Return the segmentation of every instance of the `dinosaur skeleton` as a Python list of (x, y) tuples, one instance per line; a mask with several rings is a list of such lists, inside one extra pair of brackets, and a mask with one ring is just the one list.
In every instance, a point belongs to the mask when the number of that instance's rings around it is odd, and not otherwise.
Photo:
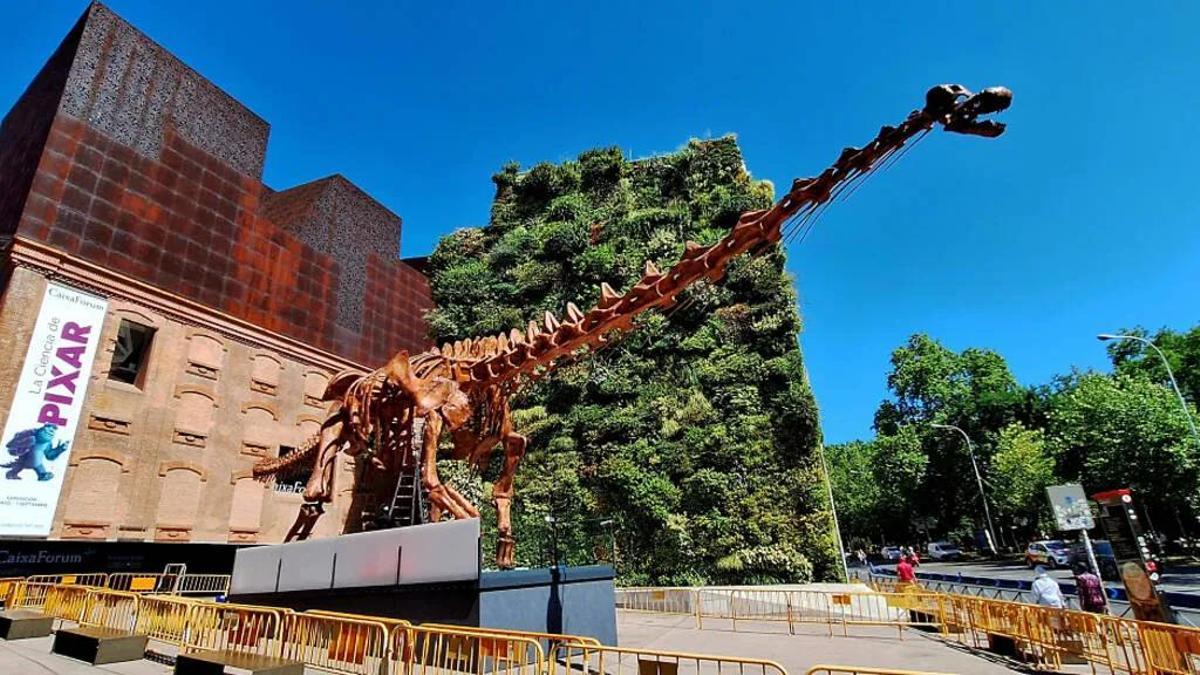
[[(585, 312), (569, 303), (562, 321), (547, 311), (541, 324), (531, 321), (525, 331), (514, 329), (507, 334), (459, 341), (415, 355), (401, 350), (383, 367), (369, 373), (343, 372), (332, 379), (323, 397), (332, 404), (320, 432), (288, 456), (261, 461), (252, 472), (262, 480), (315, 456), (315, 466), (303, 496), (316, 503), (331, 501), (336, 453), (367, 456), (375, 467), (386, 470), (391, 461), (411, 470), (418, 463), (423, 489), (427, 490), (432, 521), (448, 513), (457, 519), (478, 517), (479, 512), (466, 498), (437, 478), (436, 461), (439, 437), (448, 429), (454, 444), (451, 456), (482, 469), (498, 444), (504, 447), (504, 466), (492, 490), (499, 534), (495, 561), (500, 568), (512, 568), (515, 545), (510, 516), (514, 475), (526, 449), (527, 439), (514, 431), (508, 400), (521, 385), (542, 376), (571, 357), (606, 345), (616, 332), (631, 330), (637, 314), (674, 305), (680, 292), (700, 280), (719, 281), (729, 263), (743, 253), (760, 254), (807, 227), (821, 208), (886, 160), (896, 158), (908, 142), (940, 124), (946, 131), (990, 137), (1004, 133), (1004, 124), (978, 118), (1008, 108), (1012, 93), (1000, 86), (973, 93), (959, 85), (940, 85), (928, 91), (925, 106), (894, 127), (885, 125), (866, 147), (844, 149), (834, 164), (816, 177), (795, 180), (788, 192), (770, 208), (742, 214), (727, 236), (707, 247), (689, 241), (679, 262), (665, 272), (647, 261), (643, 277), (623, 295), (602, 283), (598, 305)], [(424, 419), (419, 456), (412, 454), (415, 421)]]

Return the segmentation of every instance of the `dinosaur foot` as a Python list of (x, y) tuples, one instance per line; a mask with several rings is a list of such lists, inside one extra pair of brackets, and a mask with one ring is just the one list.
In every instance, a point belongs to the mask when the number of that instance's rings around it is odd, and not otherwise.
[(510, 535), (501, 535), (498, 539), (496, 553), (496, 564), (499, 569), (512, 569), (516, 566), (514, 560), (516, 539)]
[(440, 512), (448, 512), (456, 519), (479, 518), (479, 512), (467, 499), (451, 487), (444, 484), (439, 484), (429, 489), (428, 496), (431, 506), (435, 508)]

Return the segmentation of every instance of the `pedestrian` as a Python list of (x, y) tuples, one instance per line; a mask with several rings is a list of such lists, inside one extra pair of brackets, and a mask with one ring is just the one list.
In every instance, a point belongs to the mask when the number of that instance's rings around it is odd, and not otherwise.
[(860, 567), (866, 567), (867, 563), (867, 554), (861, 547), (857, 549), (855, 554), (858, 561)]
[(1105, 613), (1107, 609), (1105, 596), (1100, 578), (1090, 570), (1087, 564), (1083, 562), (1077, 562), (1075, 568), (1075, 574), (1076, 592), (1081, 609), (1085, 611), (1097, 613)]
[(1065, 605), (1058, 583), (1047, 574), (1046, 566), (1038, 565), (1035, 570), (1035, 579), (1032, 584), (1032, 591), (1035, 603), (1039, 605), (1062, 609)]
[(896, 571), (899, 584), (903, 586), (916, 583), (916, 579), (914, 571), (908, 556), (904, 555), (900, 559), (896, 566)]

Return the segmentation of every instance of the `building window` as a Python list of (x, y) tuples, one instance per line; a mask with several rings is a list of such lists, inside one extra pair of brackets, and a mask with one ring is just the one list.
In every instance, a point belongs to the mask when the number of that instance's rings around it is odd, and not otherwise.
[[(299, 494), (303, 493), (310, 477), (312, 472), (312, 462), (304, 461), (297, 465), (281, 472), (276, 476), (273, 488), (275, 492), (291, 494)], [(289, 446), (279, 446), (279, 457), (283, 458), (296, 452), (296, 448)]]
[(150, 349), (156, 329), (123, 318), (120, 324), (109, 370), (109, 379), (140, 387), (143, 385)]

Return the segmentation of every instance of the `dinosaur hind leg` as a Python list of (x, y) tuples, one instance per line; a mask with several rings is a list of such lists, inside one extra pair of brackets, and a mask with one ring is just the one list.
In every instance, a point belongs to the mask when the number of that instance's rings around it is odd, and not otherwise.
[(514, 568), (515, 542), (511, 520), (511, 506), (514, 493), (513, 482), (516, 471), (525, 453), (528, 438), (518, 434), (508, 433), (504, 439), (505, 462), (503, 469), (493, 488), (493, 501), (497, 514), (498, 537), (496, 555), (496, 566), (501, 569), (509, 569)]
[(427, 417), (424, 425), (421, 470), (422, 487), (427, 491), (430, 505), (430, 518), (433, 523), (439, 521), (443, 512), (448, 512), (456, 519), (476, 518), (480, 515), (473, 505), (454, 489), (442, 483), (438, 476), (436, 463), (439, 437), (442, 429), (442, 420), (439, 415), (434, 414)]
[(339, 451), (346, 449), (349, 440), (346, 436), (345, 412), (342, 408), (321, 428), (318, 440), (319, 448), (311, 474), (304, 493), (304, 499), (309, 502), (330, 502), (332, 498), (336, 459)]

